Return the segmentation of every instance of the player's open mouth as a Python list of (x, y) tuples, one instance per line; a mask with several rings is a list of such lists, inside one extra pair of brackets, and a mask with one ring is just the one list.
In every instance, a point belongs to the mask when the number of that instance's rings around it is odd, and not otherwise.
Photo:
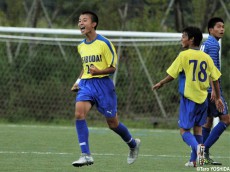
[(221, 37), (225, 34), (223, 33), (219, 33)]
[(85, 27), (80, 27), (81, 32), (84, 32), (85, 31)]

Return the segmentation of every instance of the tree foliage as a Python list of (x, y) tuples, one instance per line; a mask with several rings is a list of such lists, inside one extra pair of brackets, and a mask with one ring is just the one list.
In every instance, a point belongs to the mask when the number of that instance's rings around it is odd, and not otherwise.
[[(100, 21), (100, 30), (119, 30), (144, 31), (151, 31), (155, 32), (160, 31), (172, 31), (180, 32), (184, 26), (195, 25), (200, 27), (204, 32), (206, 27), (208, 18), (217, 15), (223, 18), (227, 21), (227, 16), (219, 0), (139, 0), (93, 0), (89, 1), (85, 0), (22, 0), (1, 0), (0, 5), (0, 20), (2, 26), (46, 27), (61, 28), (75, 28), (78, 18), (79, 13), (85, 10), (93, 10), (99, 15)], [(222, 0), (228, 8), (230, 6), (230, 2)]]

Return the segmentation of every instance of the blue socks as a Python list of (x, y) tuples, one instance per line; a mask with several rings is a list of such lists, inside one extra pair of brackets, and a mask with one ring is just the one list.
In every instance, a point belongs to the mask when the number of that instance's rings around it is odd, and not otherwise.
[[(195, 161), (196, 161), (197, 155), (197, 153), (195, 149), (192, 149), (190, 158), (190, 162)], [(199, 144), (203, 143), (203, 137), (200, 135), (194, 135), (194, 136), (196, 139), (198, 143)]]
[[(78, 135), (78, 139), (81, 150), (81, 152), (86, 154), (90, 154), (88, 139), (89, 137), (89, 132), (86, 121), (84, 120), (76, 120), (76, 130)], [(136, 143), (134, 139), (133, 139), (126, 126), (121, 123), (120, 122), (117, 128), (112, 128), (113, 131), (119, 135), (120, 135), (123, 140), (127, 143), (130, 148), (134, 148), (136, 145)]]
[(86, 121), (84, 120), (76, 120), (76, 129), (77, 131), (79, 144), (81, 149), (82, 153), (89, 154), (90, 154), (89, 145), (88, 141), (89, 133)]
[(220, 121), (212, 130), (209, 136), (204, 143), (206, 151), (204, 152), (208, 151), (209, 148), (218, 140), (220, 136), (224, 131), (227, 127), (228, 126), (224, 123)]
[(203, 142), (204, 143), (206, 141), (210, 134), (211, 130), (211, 129), (203, 127), (202, 128)]
[(185, 143), (193, 149), (191, 150), (195, 150), (196, 153), (197, 151), (197, 147), (198, 143), (195, 137), (189, 132), (185, 132), (182, 134), (182, 138)]
[(134, 148), (136, 146), (136, 142), (135, 141), (132, 137), (127, 128), (127, 127), (120, 122), (119, 123), (119, 124), (117, 128), (111, 128), (111, 130), (112, 130), (119, 135), (120, 135), (121, 138), (127, 143), (130, 148)]
[[(220, 122), (212, 129), (212, 133), (211, 130), (208, 128), (202, 127), (203, 142), (202, 140), (202, 136), (196, 135), (195, 134), (196, 141), (197, 139), (198, 144), (203, 143), (204, 143), (205, 147), (205, 152), (208, 153), (209, 153), (209, 148), (217, 141), (220, 136), (224, 131), (227, 127), (225, 123), (221, 122)], [(196, 160), (195, 156), (196, 158), (196, 152), (193, 148), (192, 150), (190, 160), (190, 161), (194, 161)]]

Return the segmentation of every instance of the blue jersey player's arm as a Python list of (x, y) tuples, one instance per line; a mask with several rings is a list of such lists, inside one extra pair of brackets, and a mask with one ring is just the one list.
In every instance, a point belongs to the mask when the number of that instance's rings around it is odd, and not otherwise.
[(213, 84), (213, 89), (216, 95), (215, 102), (216, 107), (219, 112), (223, 113), (225, 107), (222, 101), (220, 93), (220, 89), (218, 80), (212, 82)]

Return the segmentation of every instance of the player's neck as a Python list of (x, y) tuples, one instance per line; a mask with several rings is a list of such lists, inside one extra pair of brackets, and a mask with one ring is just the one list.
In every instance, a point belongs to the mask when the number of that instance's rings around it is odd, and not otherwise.
[(221, 38), (217, 37), (213, 36), (218, 42), (220, 39)]
[(191, 45), (193, 46), (189, 46), (189, 49), (199, 50), (200, 48), (197, 46)]
[(89, 42), (90, 42), (96, 39), (97, 35), (98, 34), (94, 31), (87, 33), (86, 36), (86, 41)]

